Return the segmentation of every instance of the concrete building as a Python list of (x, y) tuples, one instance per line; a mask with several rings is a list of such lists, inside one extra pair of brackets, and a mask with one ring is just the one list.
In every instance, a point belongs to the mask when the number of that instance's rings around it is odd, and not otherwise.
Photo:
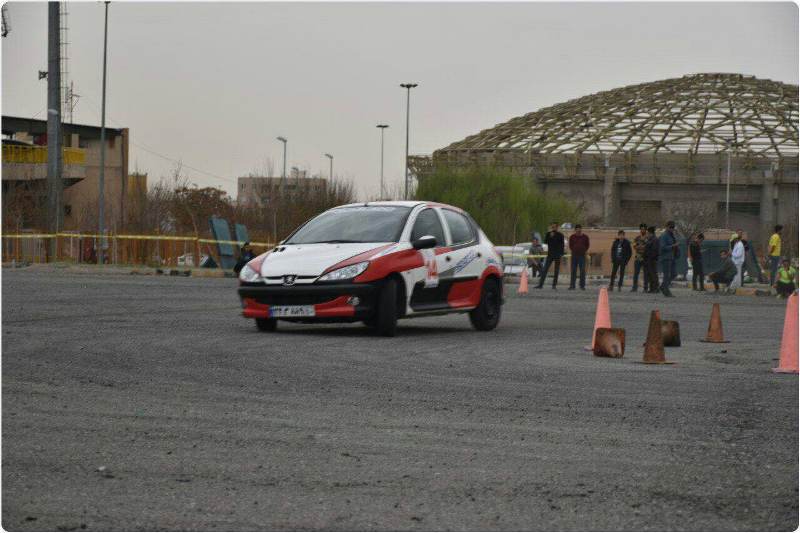
[[(581, 206), (586, 223), (635, 226), (644, 221), (658, 226), (668, 219), (695, 218), (704, 227), (744, 228), (760, 253), (775, 223), (787, 226), (788, 241), (797, 243), (798, 199), (798, 86), (736, 74), (699, 74), (610, 90), (562, 103), (513, 119), (424, 156), (410, 157), (409, 164), (420, 181), (435, 166), (463, 167), (485, 165), (509, 168), (528, 177), (544, 191), (559, 193)], [(729, 189), (729, 216), (726, 212), (726, 194)]]
[[(4, 210), (18, 208), (16, 226), (43, 230), (38, 211), (45, 205), (47, 168), (47, 120), (2, 116), (2, 187), (4, 198)], [(100, 165), (100, 128), (95, 126), (63, 123), (63, 192), (64, 230), (95, 230), (97, 225)], [(104, 177), (106, 226), (111, 231), (119, 229), (126, 215), (126, 201), (132, 191), (146, 190), (146, 174), (136, 177), (133, 189), (129, 190), (128, 159), (129, 133), (127, 128), (120, 129), (106, 128), (105, 179)], [(4, 216), (4, 224), (9, 223), (8, 218)]]
[[(271, 204), (279, 197), (282, 177), (268, 177), (248, 176), (237, 178), (237, 204), (247, 207), (256, 206), (266, 206)], [(327, 188), (327, 180), (319, 177), (306, 177), (306, 172), (293, 169), (285, 181), (285, 193), (291, 197), (295, 197), (324, 192)]]

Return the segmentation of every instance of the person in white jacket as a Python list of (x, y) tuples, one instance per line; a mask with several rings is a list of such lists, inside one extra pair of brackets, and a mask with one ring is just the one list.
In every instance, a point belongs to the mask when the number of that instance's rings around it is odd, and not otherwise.
[(731, 256), (731, 258), (737, 269), (737, 275), (731, 283), (730, 285), (730, 289), (735, 289), (742, 286), (743, 282), (743, 268), (745, 260), (745, 248), (741, 238), (738, 238), (734, 241)]

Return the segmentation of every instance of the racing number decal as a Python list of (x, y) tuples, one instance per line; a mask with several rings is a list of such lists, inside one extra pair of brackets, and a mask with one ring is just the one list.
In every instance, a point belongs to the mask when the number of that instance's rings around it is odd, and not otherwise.
[(439, 277), (436, 260), (436, 255), (434, 249), (425, 249), (420, 250), (426, 271), (424, 284), (425, 288), (434, 288), (438, 286), (439, 282)]

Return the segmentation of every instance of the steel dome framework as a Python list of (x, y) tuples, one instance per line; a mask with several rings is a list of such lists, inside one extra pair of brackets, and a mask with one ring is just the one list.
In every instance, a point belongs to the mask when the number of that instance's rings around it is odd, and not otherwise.
[(712, 154), (729, 151), (756, 158), (781, 158), (798, 156), (798, 86), (737, 74), (696, 74), (677, 78), (623, 87), (578, 98), (518, 117), (438, 150), (433, 157), (482, 152), (514, 152), (530, 154), (689, 154)]

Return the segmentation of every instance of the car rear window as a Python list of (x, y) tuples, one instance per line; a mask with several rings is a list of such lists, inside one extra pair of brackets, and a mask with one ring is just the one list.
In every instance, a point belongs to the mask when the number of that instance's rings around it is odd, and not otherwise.
[(446, 209), (445, 208), (442, 212), (450, 230), (452, 240), (454, 245), (467, 243), (474, 240), (475, 236), (473, 227), (465, 217), (459, 213)]

